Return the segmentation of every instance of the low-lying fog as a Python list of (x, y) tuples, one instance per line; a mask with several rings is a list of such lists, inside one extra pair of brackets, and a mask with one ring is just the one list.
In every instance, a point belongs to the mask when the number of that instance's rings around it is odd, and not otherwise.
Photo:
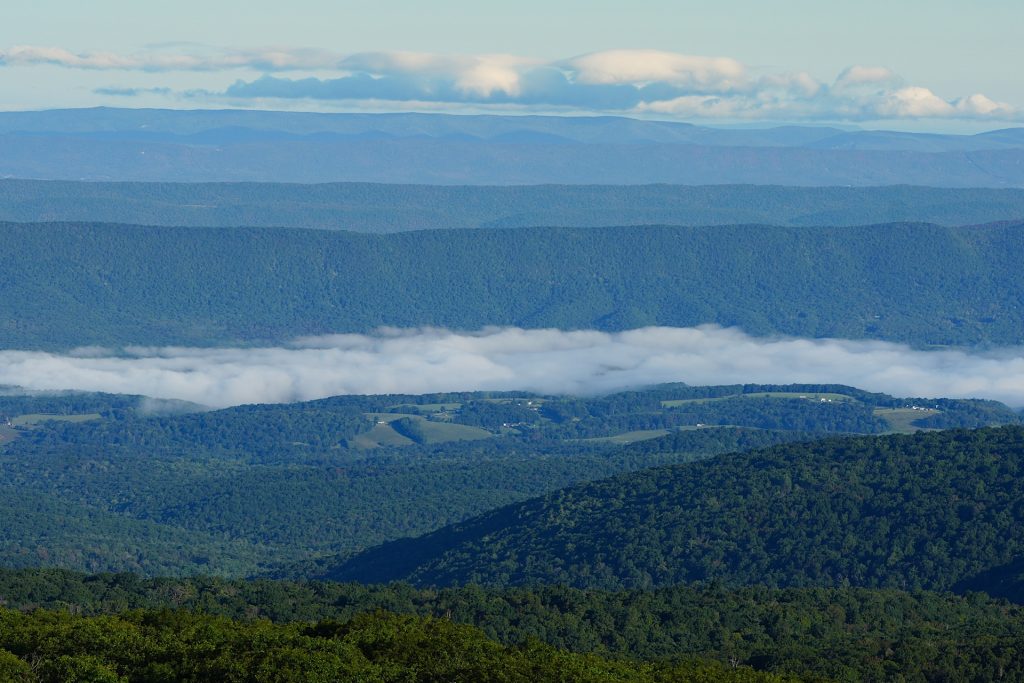
[(840, 383), (899, 396), (991, 398), (1024, 407), (1024, 348), (974, 353), (956, 350), (922, 351), (893, 343), (831, 339), (755, 338), (735, 328), (703, 326), (694, 328), (652, 327), (617, 333), (500, 328), (464, 333), (433, 329), (383, 330), (373, 335), (348, 334), (299, 339), (285, 346), (269, 348), (167, 348), (82, 349), (66, 354), (9, 350), (0, 352), (0, 383), (38, 390), (77, 389), (186, 400), (217, 407), (248, 403), (300, 401), (342, 394), (419, 393), (464, 390), (526, 390), (544, 393), (592, 394), (677, 380), (697, 385), (739, 383)]

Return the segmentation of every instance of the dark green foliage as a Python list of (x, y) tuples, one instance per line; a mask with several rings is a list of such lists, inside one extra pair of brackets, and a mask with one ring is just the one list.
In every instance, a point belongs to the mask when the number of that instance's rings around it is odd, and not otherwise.
[[(10, 418), (27, 414), (44, 414), (67, 415), (96, 413), (109, 414), (114, 412), (138, 409), (143, 405), (144, 397), (97, 393), (73, 392), (38, 392), (26, 394), (23, 390), (15, 388), (0, 388), (0, 418)], [(183, 409), (190, 404), (184, 402), (166, 401), (153, 401), (152, 406), (163, 405)]]
[(64, 182), (0, 179), (0, 220), (19, 222), (79, 221), (171, 226), (319, 228), (360, 232), (391, 232), (416, 229), (501, 228), (546, 226), (587, 227), (614, 225), (730, 225), (758, 223), (784, 225), (859, 225), (906, 220), (928, 221), (943, 225), (972, 225), (1024, 217), (1024, 191), (1013, 189), (946, 189), (904, 186), (869, 187), (693, 186), (578, 186), (566, 185), (487, 187), (367, 184), (359, 183), (305, 185), (264, 183), (144, 183)]
[(241, 458), (256, 462), (279, 459), (282, 452), (292, 451), (321, 452), (339, 448), (344, 441), (368, 429), (373, 422), (365, 415), (367, 407), (356, 402), (333, 401), (296, 404), (274, 404), (241, 406), (215, 411), (165, 417), (148, 417), (146, 412), (122, 413), (111, 416), (118, 419), (98, 421), (87, 424), (54, 424), (25, 434), (15, 448), (50, 448), (74, 444), (81, 447), (124, 449), (154, 455), (191, 457), (202, 451), (223, 458)]
[(424, 617), (437, 616), (478, 627), (486, 636), (511, 646), (538, 640), (557, 648), (604, 656), (663, 661), (697, 656), (742, 663), (773, 671), (825, 677), (835, 680), (889, 680), (900, 674), (906, 680), (939, 681), (945, 676), (973, 676), (974, 680), (1020, 680), (1024, 675), (1024, 609), (989, 600), (978, 594), (963, 596), (862, 589), (772, 589), (761, 587), (679, 586), (651, 591), (603, 592), (551, 586), (528, 589), (488, 590), (473, 586), (435, 591), (414, 589), (406, 585), (372, 586), (353, 584), (232, 581), (210, 578), (145, 580), (129, 575), (85, 576), (57, 570), (0, 571), (0, 596), (10, 607), (58, 609), (87, 614), (119, 613), (131, 609), (186, 609), (238, 619), (268, 618), (275, 622), (348, 621), (362, 614), (381, 610)]
[(422, 420), (407, 417), (396, 420), (389, 423), (392, 428), (401, 435), (406, 437), (418, 444), (424, 444), (427, 440), (426, 434), (422, 425)]
[(916, 344), (1017, 344), (1024, 317), (1017, 294), (1024, 285), (1020, 256), (1024, 251), (1024, 228), (1017, 224), (953, 229), (921, 224), (895, 224), (850, 228), (682, 227), (423, 231), (386, 235), (275, 229), (193, 229), (71, 224), (0, 224), (0, 237), (19, 248), (0, 251), (0, 343), (7, 347), (67, 348), (84, 344), (201, 344), (273, 341), (309, 334), (370, 331), (382, 325), (414, 328), (425, 324), (469, 330), (491, 325), (619, 330), (647, 325), (691, 326), (706, 323), (740, 326), (750, 333), (885, 339)]
[(1024, 557), (1019, 557), (1006, 564), (995, 567), (958, 583), (953, 587), (957, 592), (976, 591), (984, 591), (994, 596), (1004, 598), (1014, 602), (1024, 604)]
[(61, 613), (39, 611), (29, 614), (0, 609), (0, 649), (0, 666), (25, 680), (41, 683), (102, 682), (176, 683), (181, 682), (240, 683), (244, 681), (310, 683), (345, 681), (372, 683), (519, 683), (577, 681), (584, 683), (654, 683), (662, 681), (793, 681), (793, 677), (758, 673), (746, 668), (732, 669), (712, 661), (672, 665), (656, 665), (604, 659), (595, 655), (569, 653), (534, 641), (521, 647), (502, 646), (474, 628), (441, 619), (379, 613), (358, 615), (345, 622), (276, 625), (265, 621), (239, 622), (220, 617), (169, 611), (131, 612), (116, 616), (82, 617)]
[(373, 581), (410, 580), (421, 585), (562, 583), (593, 587), (647, 587), (694, 581), (720, 580), (733, 584), (765, 583), (782, 586), (872, 586), (908, 589), (948, 589), (983, 572), (1004, 565), (1024, 555), (1024, 427), (1004, 428), (880, 437), (862, 437), (789, 444), (743, 456), (719, 457), (686, 465), (655, 468), (564, 490), (535, 500), (510, 506), (418, 538), (393, 542), (358, 555), (328, 574), (336, 579)]

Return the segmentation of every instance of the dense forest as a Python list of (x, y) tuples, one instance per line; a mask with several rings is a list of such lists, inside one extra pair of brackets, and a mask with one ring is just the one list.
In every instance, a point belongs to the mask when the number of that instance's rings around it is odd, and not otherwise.
[(662, 663), (704, 657), (730, 666), (741, 664), (765, 671), (841, 681), (888, 680), (900, 674), (907, 681), (938, 681), (956, 677), (978, 680), (1019, 680), (1023, 675), (1024, 609), (974, 594), (963, 597), (937, 593), (858, 589), (772, 589), (756, 586), (732, 589), (720, 585), (680, 586), (650, 591), (585, 591), (557, 586), (496, 590), (471, 586), (433, 591), (397, 584), (385, 586), (274, 581), (230, 581), (216, 578), (144, 579), (126, 574), (89, 576), (58, 570), (0, 570), (0, 598), (9, 610), (58, 610), (80, 615), (122, 614), (131, 610), (185, 610), (246, 621), (268, 619), (276, 623), (344, 622), (380, 612), (438, 618), (476, 627), (489, 638), (515, 648), (534, 642), (577, 653)]
[(116, 616), (84, 617), (55, 612), (22, 613), (0, 609), (0, 679), (13, 682), (66, 683), (77, 681), (96, 683), (260, 682), (325, 683), (344, 680), (371, 683), (428, 683), (446, 681), (513, 683), (558, 683), (569, 680), (585, 683), (686, 683), (692, 681), (780, 682), (800, 679), (729, 666), (708, 659), (671, 664), (640, 663), (567, 652), (533, 641), (518, 647), (503, 646), (472, 627), (442, 619), (376, 613), (357, 616), (347, 621), (276, 625), (265, 621), (238, 622), (221, 617), (174, 611), (134, 612)]
[[(514, 504), (418, 538), (395, 541), (355, 556), (327, 574), (334, 579), (371, 581), (407, 580), (422, 585), (559, 583), (584, 587), (650, 587), (697, 581), (786, 586), (848, 586), (948, 590), (966, 582), (983, 591), (976, 577), (1014, 563), (1024, 552), (1024, 428), (1017, 426), (872, 437), (836, 438), (777, 446), (743, 456), (714, 457), (685, 465), (653, 468), (567, 489), (523, 503)], [(1003, 573), (998, 590), (1020, 594)]]
[(677, 225), (864, 225), (914, 220), (953, 226), (1019, 219), (1024, 213), (1024, 189), (946, 189), (906, 186), (863, 187), (792, 187), (753, 185), (711, 186), (657, 185), (635, 186), (448, 186), (345, 183), (307, 185), (267, 183), (124, 183), (0, 180), (0, 222), (86, 222), (173, 226), (314, 228), (376, 233), (423, 229)]
[(298, 404), (241, 406), (217, 411), (193, 412), (197, 407), (114, 395), (68, 393), (0, 396), (0, 417), (14, 426), (0, 427), (0, 541), (0, 560), (8, 566), (56, 565), (92, 571), (133, 571), (149, 574), (213, 573), (237, 577), (265, 571), (281, 577), (322, 574), (337, 558), (389, 540), (422, 534), (486, 511), (581, 482), (668, 463), (683, 463), (718, 454), (739, 452), (841, 432), (875, 433), (893, 428), (882, 415), (902, 414), (920, 423), (937, 416), (969, 427), (1019, 422), (1019, 415), (995, 402), (930, 399), (928, 403), (942, 408), (924, 413), (900, 408), (914, 401), (833, 385), (691, 387), (677, 384), (602, 396), (581, 398), (492, 393), (337, 397)]
[(7, 224), (0, 224), (0, 238), (18, 247), (0, 252), (0, 340), (5, 347), (63, 349), (88, 344), (227, 344), (280, 341), (308, 334), (372, 331), (380, 326), (419, 327), (426, 325), (471, 330), (493, 325), (621, 330), (650, 325), (687, 326), (709, 323), (740, 327), (752, 334), (881, 339), (918, 345), (1017, 344), (1024, 317), (1017, 295), (1024, 283), (1019, 261), (1024, 231), (1019, 224), (956, 228), (919, 224), (891, 224), (863, 227), (647, 227), (636, 240), (638, 227), (419, 231), (385, 235), (290, 229), (201, 229), (80, 224)]

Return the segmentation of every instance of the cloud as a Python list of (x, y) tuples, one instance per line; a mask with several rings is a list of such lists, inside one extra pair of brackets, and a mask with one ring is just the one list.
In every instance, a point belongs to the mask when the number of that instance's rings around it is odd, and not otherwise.
[(662, 83), (677, 87), (707, 91), (728, 91), (745, 84), (747, 79), (746, 66), (731, 58), (694, 56), (656, 50), (626, 50), (618, 49), (591, 53), (563, 61), (561, 65), (574, 74), (574, 81), (579, 84), (592, 85)]
[(902, 84), (902, 79), (891, 70), (885, 67), (873, 67), (858, 65), (853, 65), (842, 71), (836, 79), (834, 87), (838, 89), (863, 86), (891, 85), (898, 85)]
[(135, 97), (145, 95), (172, 95), (174, 90), (164, 87), (134, 88), (105, 87), (93, 89), (94, 93), (102, 95), (118, 97)]
[(0, 66), (19, 66), (51, 65), (84, 70), (108, 70), (164, 72), (175, 71), (217, 71), (233, 69), (248, 69), (262, 71), (274, 71), (336, 69), (339, 55), (324, 50), (301, 48), (265, 48), (249, 50), (221, 51), (198, 50), (186, 53), (170, 51), (184, 46), (201, 47), (174, 43), (133, 55), (122, 55), (109, 52), (89, 52), (77, 53), (58, 47), (30, 46), (17, 46), (0, 51)]
[[(129, 55), (101, 52), (76, 53), (57, 47), (21, 46), (0, 51), (0, 66), (54, 65), (87, 70), (160, 72), (183, 71), (202, 72), (255, 71), (220, 91), (194, 89), (175, 94), (189, 98), (243, 104), (266, 100), (305, 100), (355, 106), (376, 103), (430, 108), (437, 105), (491, 109), (663, 115), (711, 120), (868, 121), (903, 119), (1024, 120), (1021, 110), (978, 93), (947, 99), (921, 85), (909, 83), (884, 66), (851, 65), (827, 85), (806, 71), (767, 73), (752, 69), (734, 58), (693, 55), (650, 49), (612, 49), (548, 61), (508, 54), (461, 55), (400, 51), (384, 51), (344, 54), (318, 49), (273, 47), (244, 50), (219, 50), (188, 44), (167, 44)], [(98, 94), (114, 96), (160, 94), (156, 89), (121, 86), (97, 90)]]
[(948, 117), (957, 110), (952, 104), (940, 98), (927, 88), (910, 86), (902, 88), (887, 94), (877, 107), (877, 111), (883, 116), (894, 118), (912, 117), (917, 118)]
[(370, 53), (352, 56), (338, 62), (348, 73), (337, 78), (291, 78), (267, 75), (255, 80), (239, 80), (219, 95), (239, 100), (277, 98), (354, 102), (365, 100), (463, 105), (520, 106), (633, 114), (653, 114), (702, 119), (813, 121), (872, 121), (888, 119), (985, 119), (1011, 121), (1022, 117), (1019, 109), (978, 94), (947, 101), (925, 87), (906, 85), (900, 77), (885, 67), (852, 66), (844, 70), (830, 87), (804, 71), (753, 76), (748, 68), (734, 59), (694, 56), (651, 50), (609, 50), (546, 63), (509, 56), (449, 57), (417, 53)]
[(962, 114), (967, 114), (973, 116), (999, 116), (1012, 117), (1016, 112), (1012, 106), (1008, 104), (994, 101), (984, 95), (979, 93), (956, 100), (952, 103), (956, 111)]
[(376, 335), (339, 335), (301, 339), (283, 348), (128, 348), (117, 354), (92, 347), (85, 353), (63, 355), (23, 351), (0, 351), (0, 383), (36, 390), (83, 390), (146, 395), (157, 398), (185, 400), (220, 407), (246, 403), (299, 401), (343, 394), (414, 393), (467, 390), (526, 390), (552, 394), (590, 394), (673, 381), (695, 384), (750, 383), (841, 383), (900, 396), (991, 398), (1024, 407), (1024, 348), (982, 353), (949, 350), (921, 351), (886, 342), (787, 338), (755, 338), (733, 328), (703, 326), (694, 328), (646, 328), (617, 333), (493, 328), (474, 333), (457, 333), (438, 329), (382, 330)]

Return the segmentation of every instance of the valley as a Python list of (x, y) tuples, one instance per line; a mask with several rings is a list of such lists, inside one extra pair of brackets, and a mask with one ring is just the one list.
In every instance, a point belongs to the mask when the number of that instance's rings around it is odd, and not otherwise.
[[(977, 94), (950, 100), (879, 67), (849, 66), (828, 84), (803, 73), (764, 75), (737, 62), (643, 50), (610, 50), (543, 64), (510, 56), (334, 55), (319, 51), (185, 55), (185, 59), (0, 46), (0, 71), (81, 69), (96, 77), (239, 73), (217, 98), (269, 90), (388, 94), (410, 86), (432, 111), (335, 111), (272, 111), (248, 105), (220, 109), (84, 108), (0, 112), (0, 487), (0, 680), (22, 683), (326, 682), (407, 683), (975, 682), (1024, 680), (1024, 179), (1024, 137), (1011, 106)], [(575, 110), (565, 101), (530, 100), (555, 81), (571, 97), (698, 109), (695, 125), (664, 109)], [(797, 123), (703, 120), (757, 91), (738, 111), (778, 104)], [(205, 101), (211, 92), (99, 87), (91, 96)], [(342, 76), (291, 79), (287, 73), (309, 65)], [(874, 129), (877, 112), (900, 112), (897, 129)], [(452, 95), (474, 98), (469, 111), (445, 112)], [(840, 121), (815, 118), (824, 104), (836, 105)]]

